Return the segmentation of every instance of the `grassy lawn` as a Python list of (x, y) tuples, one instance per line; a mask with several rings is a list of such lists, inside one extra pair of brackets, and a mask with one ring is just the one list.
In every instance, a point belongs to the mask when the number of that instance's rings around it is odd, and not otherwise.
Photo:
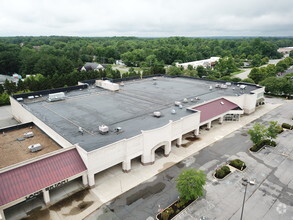
[(237, 71), (230, 74), (232, 76), (234, 76), (241, 73), (245, 72), (245, 70), (239, 70), (241, 71)]

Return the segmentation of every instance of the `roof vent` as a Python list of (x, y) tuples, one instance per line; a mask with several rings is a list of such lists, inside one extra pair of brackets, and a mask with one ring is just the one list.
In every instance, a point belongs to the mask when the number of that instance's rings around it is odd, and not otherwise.
[(175, 106), (177, 106), (181, 105), (181, 102), (177, 101), (175, 101)]
[(198, 100), (201, 98), (197, 97), (194, 99)]
[(117, 127), (113, 130), (117, 133), (118, 133), (122, 131), (122, 128), (121, 127)]
[(212, 90), (214, 88), (211, 86), (209, 86), (209, 90)]
[(188, 103), (188, 99), (186, 98), (184, 98), (183, 101), (183, 103)]
[(220, 104), (223, 105), (224, 105), (224, 102), (221, 101)]
[(227, 85), (223, 84), (221, 84), (220, 88), (222, 89), (226, 89), (227, 87)]
[(180, 104), (179, 107), (181, 109), (184, 107)]
[(190, 99), (191, 102), (194, 102), (194, 99)]
[(120, 86), (124, 86), (125, 85), (122, 81), (120, 84)]
[(161, 117), (161, 112), (157, 111), (153, 113), (153, 117), (154, 116), (158, 118)]
[(235, 90), (235, 87), (233, 87), (232, 90)]
[(155, 77), (153, 77), (153, 80), (157, 80), (157, 78)]
[(240, 89), (246, 89), (246, 85), (240, 85)]
[(108, 133), (109, 129), (109, 127), (105, 125), (101, 125), (100, 127), (99, 125), (99, 132), (102, 134)]
[(172, 109), (171, 112), (171, 114), (176, 114), (176, 110), (174, 109)]
[(84, 131), (82, 127), (79, 127), (78, 130), (78, 132), (82, 134), (83, 136)]

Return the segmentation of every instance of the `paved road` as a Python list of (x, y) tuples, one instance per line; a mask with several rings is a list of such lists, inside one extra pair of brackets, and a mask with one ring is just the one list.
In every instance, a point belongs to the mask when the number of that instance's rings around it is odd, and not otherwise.
[[(293, 147), (291, 141), (293, 138), (293, 131), (286, 131), (280, 135), (277, 140), (278, 146), (275, 148), (267, 148), (256, 154), (252, 154), (247, 150), (252, 144), (246, 134), (248, 129), (252, 127), (253, 123), (251, 123), (246, 126), (229, 135), (225, 138), (205, 148), (196, 154), (175, 165), (140, 185), (130, 190), (104, 206), (86, 219), (89, 220), (96, 219), (100, 220), (107, 219), (123, 219), (127, 220), (138, 219), (154, 219), (154, 217), (160, 209), (164, 208), (178, 198), (178, 194), (175, 185), (175, 179), (182, 170), (189, 168), (202, 169), (207, 175), (208, 179), (206, 187), (206, 195), (179, 215), (176, 219), (217, 219), (239, 219), (240, 215), (244, 191), (244, 187), (241, 185), (242, 177), (256, 180), (256, 185), (248, 185), (244, 214), (244, 219), (292, 219), (293, 213)], [(218, 166), (226, 163), (226, 160), (239, 158), (245, 161), (247, 165), (247, 169), (243, 172), (234, 172), (225, 180), (216, 182), (212, 176), (213, 173)], [(273, 120), (277, 120), (281, 123), (286, 122), (292, 123), (292, 116), (293, 102), (287, 101), (283, 105), (255, 121), (263, 123)], [(269, 102), (284, 102), (277, 99), (268, 99)]]
[[(251, 68), (247, 69), (240, 69), (246, 71), (244, 72), (243, 72), (234, 76), (234, 77), (238, 77), (242, 79), (248, 78), (248, 76), (252, 69)], [(269, 64), (276, 64), (280, 61), (285, 58), (285, 57), (281, 59), (279, 59), (269, 60), (268, 64), (262, 66), (260, 67), (264, 67), (268, 65)]]

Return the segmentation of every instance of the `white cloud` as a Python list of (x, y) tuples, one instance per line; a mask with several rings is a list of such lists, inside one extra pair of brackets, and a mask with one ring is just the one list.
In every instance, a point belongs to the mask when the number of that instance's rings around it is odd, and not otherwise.
[(0, 36), (33, 35), (63, 35), (86, 36), (128, 36), (132, 35), (139, 36), (211, 36), (220, 35), (224, 36), (231, 35), (253, 35), (276, 36), (289, 35), (293, 36), (293, 9), (291, 0), (281, 0), (277, 1), (273, 0), (204, 0), (109, 0), (105, 1), (97, 0), (0, 0)]

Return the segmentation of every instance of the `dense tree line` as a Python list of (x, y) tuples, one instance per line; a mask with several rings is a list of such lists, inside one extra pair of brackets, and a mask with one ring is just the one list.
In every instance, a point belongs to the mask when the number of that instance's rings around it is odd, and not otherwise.
[(261, 85), (265, 86), (265, 91), (268, 93), (279, 95), (287, 95), (289, 96), (293, 94), (293, 85), (292, 74), (284, 75), (286, 76), (281, 76), (281, 74), (291, 66), (293, 65), (293, 58), (289, 57), (286, 58), (280, 61), (275, 65), (274, 64), (270, 64), (265, 67), (257, 68), (253, 68), (250, 73), (248, 77), (254, 81), (252, 82), (258, 83)]
[[(269, 58), (279, 58), (282, 56), (277, 51), (277, 47), (293, 46), (293, 38), (254, 38), (232, 39), (187, 38), (183, 37), (157, 38), (115, 37), (96, 38), (68, 37), (51, 36), (53, 37), (4, 37), (0, 38), (0, 74), (7, 74), (18, 73), (24, 77), (27, 75), (35, 75), (35, 77), (28, 78), (14, 85), (6, 83), (0, 87), (0, 94), (5, 94), (3, 90), (8, 94), (26, 90), (34, 91), (44, 89), (75, 85), (80, 80), (96, 78), (115, 78), (156, 74), (164, 74), (166, 71), (165, 65), (173, 65), (177, 62), (186, 62), (204, 59), (214, 56), (218, 56), (222, 57), (214, 69), (204, 68), (200, 66), (195, 69), (191, 67), (186, 70), (173, 66), (166, 72), (171, 75), (185, 75), (197, 77), (204, 77), (212, 79), (228, 79), (230, 74), (238, 70), (242, 65), (244, 61), (248, 61), (254, 66), (259, 66), (267, 62)], [(83, 66), (85, 62), (112, 63), (121, 58), (128, 67), (141, 67), (141, 71), (136, 71), (132, 68), (126, 73), (121, 74), (118, 70), (112, 70), (109, 66), (103, 71), (98, 71), (80, 72), (79, 69)], [(279, 64), (276, 68), (280, 71), (285, 65)], [(7, 95), (1, 95), (0, 100), (7, 99)]]
[(8, 38), (0, 38), (0, 73), (5, 74), (15, 72), (22, 74), (35, 74), (39, 73), (45, 76), (55, 74), (67, 74), (80, 67), (86, 62), (112, 63), (118, 59), (122, 59), (127, 66), (150, 66), (155, 64), (170, 65), (176, 62), (186, 62), (204, 59), (214, 56), (221, 56), (219, 57), (231, 56), (236, 59), (255, 58), (256, 63), (264, 57), (273, 58), (280, 58), (281, 56), (277, 51), (278, 45), (293, 45), (293, 39), (278, 39), (270, 38), (266, 39), (256, 38), (234, 39), (208, 39), (177, 37), (150, 39), (129, 37), (97, 38), (61, 37), (10, 37)]

